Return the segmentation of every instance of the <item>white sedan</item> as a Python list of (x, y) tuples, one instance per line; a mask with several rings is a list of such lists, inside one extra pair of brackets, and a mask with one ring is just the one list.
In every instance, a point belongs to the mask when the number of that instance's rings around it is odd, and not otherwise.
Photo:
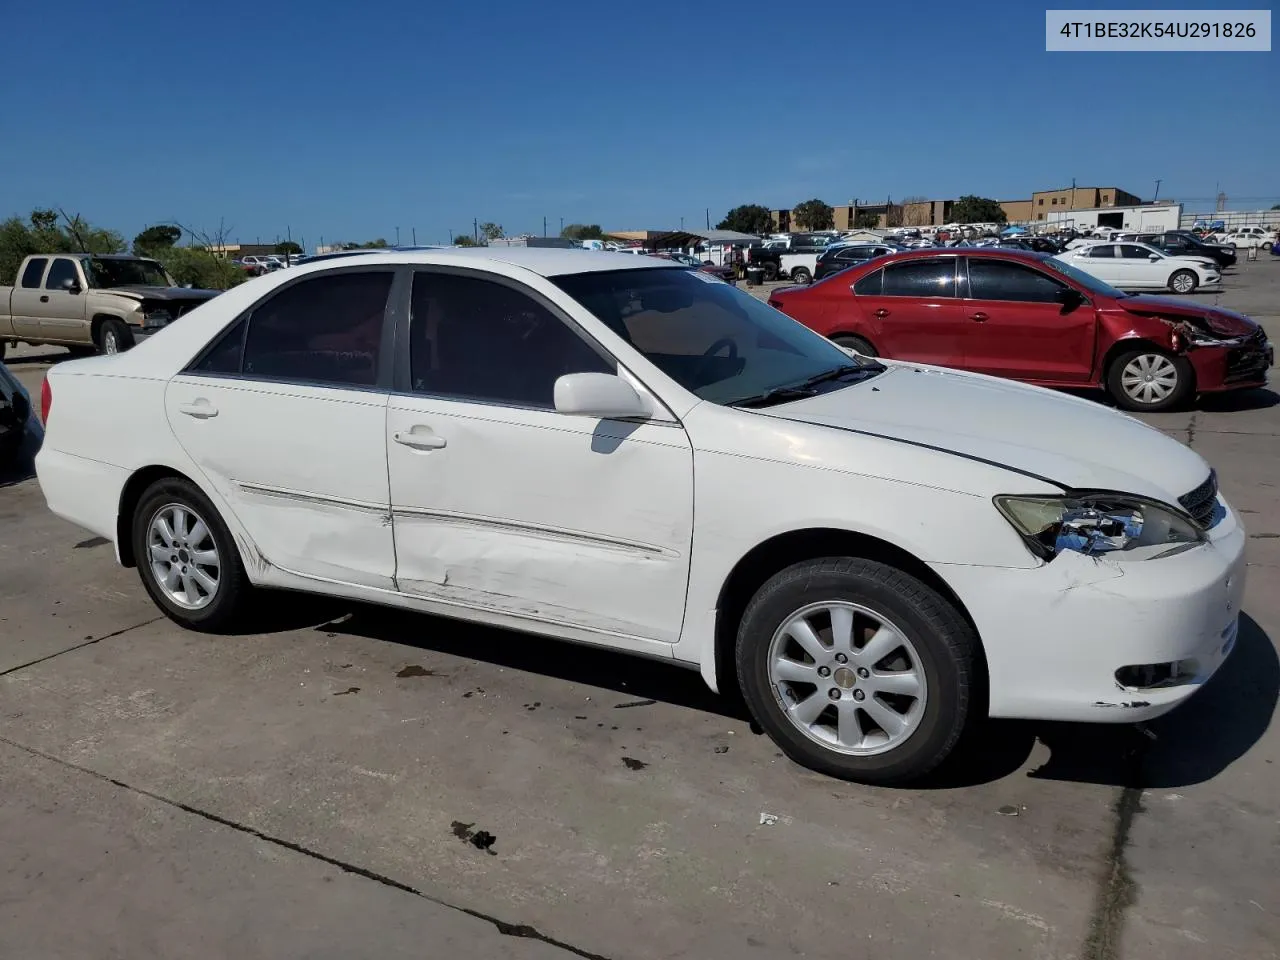
[(271, 274), (220, 295), (126, 353), (53, 366), (41, 396), (48, 433), (36, 465), (51, 510), (109, 540), (164, 614), (188, 628), (218, 632), (245, 615), (252, 592), (274, 587), (385, 604), (650, 656), (699, 670), (710, 688), (739, 687), (758, 722), (794, 760), (834, 776), (884, 783), (919, 777), (946, 757), (971, 715), (1128, 723), (1162, 715), (1198, 690), (1233, 649), (1244, 582), (1244, 530), (1199, 454), (1137, 421), (1080, 398), (948, 369), (858, 357), (710, 275), (652, 258), (580, 251), (515, 249), (372, 253)]
[(1168, 289), (1179, 294), (1190, 294), (1198, 288), (1215, 289), (1221, 286), (1222, 280), (1219, 265), (1211, 258), (1192, 256), (1172, 256), (1144, 243), (1132, 242), (1095, 242), (1071, 247), (1057, 257), (1122, 290)]

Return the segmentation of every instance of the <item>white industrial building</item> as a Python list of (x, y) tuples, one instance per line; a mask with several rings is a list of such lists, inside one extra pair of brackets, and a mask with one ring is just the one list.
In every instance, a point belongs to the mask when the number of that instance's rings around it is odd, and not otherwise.
[(1119, 207), (1110, 207), (1064, 211), (1049, 213), (1046, 220), (1037, 222), (1037, 227), (1048, 224), (1061, 228), (1073, 228), (1081, 232), (1101, 226), (1141, 232), (1160, 232), (1180, 229), (1182, 205), (1177, 203), (1161, 204), (1157, 203)]

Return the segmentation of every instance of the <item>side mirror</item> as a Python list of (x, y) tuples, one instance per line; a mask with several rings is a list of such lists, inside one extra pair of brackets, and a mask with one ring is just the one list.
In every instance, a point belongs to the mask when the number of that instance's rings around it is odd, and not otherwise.
[(599, 373), (578, 373), (559, 376), (554, 385), (554, 402), (556, 411), (563, 414), (603, 419), (649, 418), (651, 414), (646, 402), (629, 383), (615, 375)]
[(1085, 302), (1085, 297), (1073, 288), (1067, 287), (1062, 287), (1057, 291), (1056, 300), (1069, 310), (1077, 307), (1081, 305)]
[(61, 288), (65, 291), (72, 294), (77, 294), (82, 290), (76, 278), (72, 277), (69, 277), (62, 281)]
[(1162, 258), (1156, 254), (1152, 254), (1147, 257), (1150, 262), (1157, 262)]

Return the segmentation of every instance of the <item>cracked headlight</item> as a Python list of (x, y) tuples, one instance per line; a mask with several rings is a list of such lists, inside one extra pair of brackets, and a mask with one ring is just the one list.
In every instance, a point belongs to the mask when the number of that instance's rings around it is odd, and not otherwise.
[(1091, 556), (1109, 555), (1118, 560), (1151, 559), (1183, 551), (1206, 540), (1203, 531), (1188, 517), (1168, 506), (1143, 498), (1119, 494), (1098, 493), (1064, 497), (997, 496), (994, 504), (1021, 535), (1033, 553), (1045, 560), (1051, 560), (1065, 550)]
[(167, 325), (172, 319), (172, 315), (168, 310), (160, 309), (152, 309), (143, 313), (142, 324), (143, 329), (156, 329)]

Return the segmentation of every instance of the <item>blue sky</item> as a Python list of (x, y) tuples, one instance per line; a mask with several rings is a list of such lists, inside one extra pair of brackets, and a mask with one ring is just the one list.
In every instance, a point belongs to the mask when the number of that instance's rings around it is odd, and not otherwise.
[(438, 241), (478, 220), (501, 222), (509, 232), (559, 230), (560, 219), (626, 230), (700, 224), (743, 202), (787, 207), (814, 195), (834, 203), (905, 195), (1025, 198), (1034, 190), (1069, 185), (1115, 185), (1150, 199), (1158, 177), (1161, 196), (1209, 201), (1218, 183), (1236, 208), (1280, 201), (1278, 54), (1049, 54), (1044, 48), (1044, 4), (974, 0), (963, 3), (637, 3), (613, 0), (470, 0), (209, 4), (61, 0), (56, 5), (12, 4), (6, 11), (5, 134), (0, 139), (0, 217), (54, 204), (131, 235), (150, 222), (178, 221), (210, 230), (223, 217), (241, 242), (291, 233), (309, 244), (377, 237)]

